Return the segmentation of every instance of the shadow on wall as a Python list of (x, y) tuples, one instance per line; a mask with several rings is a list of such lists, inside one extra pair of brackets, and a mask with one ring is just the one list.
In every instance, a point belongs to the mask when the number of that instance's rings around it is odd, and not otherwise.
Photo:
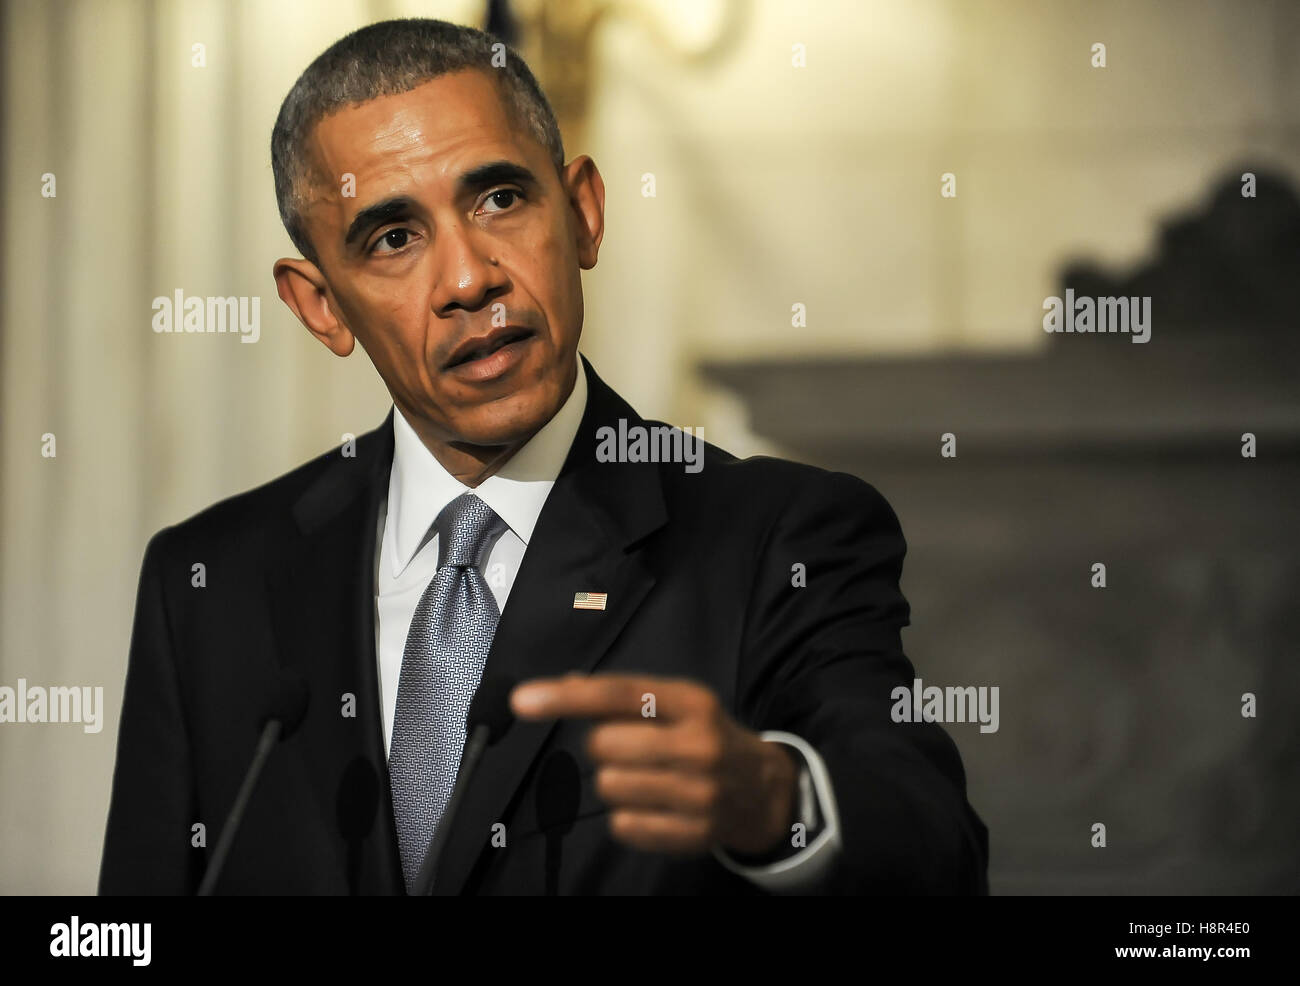
[(1240, 335), (1292, 331), (1300, 326), (1300, 313), (1295, 295), (1300, 277), (1300, 202), (1293, 184), (1284, 174), (1243, 165), (1230, 171), (1216, 184), (1204, 207), (1162, 222), (1155, 258), (1130, 273), (1112, 273), (1086, 260), (1072, 261), (1064, 270), (1061, 288), (1083, 297), (1150, 297), (1162, 332)]

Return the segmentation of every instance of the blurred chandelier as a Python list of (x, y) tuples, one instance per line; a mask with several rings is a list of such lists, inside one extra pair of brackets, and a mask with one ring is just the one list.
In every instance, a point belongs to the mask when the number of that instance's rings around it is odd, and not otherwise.
[(738, 37), (745, 0), (488, 0), (484, 28), (517, 49), (533, 71), (552, 104), (567, 147), (582, 147), (593, 82), (593, 39), (596, 29), (609, 16), (637, 23), (659, 50), (682, 67), (698, 67), (717, 60)]

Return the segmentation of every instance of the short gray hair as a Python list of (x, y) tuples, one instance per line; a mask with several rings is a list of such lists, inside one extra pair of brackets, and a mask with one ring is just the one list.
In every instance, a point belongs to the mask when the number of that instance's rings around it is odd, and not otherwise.
[[(547, 149), (558, 172), (564, 165), (564, 152), (559, 128), (550, 104), (522, 58), (508, 48), (493, 50), (500, 42), (482, 31), (433, 19), (412, 18), (383, 21), (360, 28), (337, 41), (311, 63), (294, 84), (282, 104), (271, 135), (272, 166), (280, 216), (291, 240), (304, 257), (318, 264), (318, 256), (305, 232), (302, 215), (311, 168), (304, 148), (313, 128), (324, 118), (341, 109), (387, 95), (401, 94), (441, 75), (472, 68), (482, 69), (497, 81), (507, 109)], [(494, 54), (500, 67), (493, 66)]]

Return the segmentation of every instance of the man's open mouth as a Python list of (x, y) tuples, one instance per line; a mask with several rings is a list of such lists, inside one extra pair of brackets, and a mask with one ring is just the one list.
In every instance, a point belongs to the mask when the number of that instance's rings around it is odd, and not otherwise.
[(493, 331), (486, 336), (475, 340), (469, 340), (456, 350), (446, 365), (447, 369), (488, 357), (507, 345), (529, 338), (534, 334), (530, 329), (514, 327), (505, 327)]

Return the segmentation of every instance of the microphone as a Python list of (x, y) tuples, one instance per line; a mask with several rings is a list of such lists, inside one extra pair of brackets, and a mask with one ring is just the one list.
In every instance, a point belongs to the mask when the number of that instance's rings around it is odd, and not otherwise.
[(305, 682), (298, 674), (287, 673), (277, 681), (276, 690), (268, 704), (256, 750), (214, 849), (213, 855), (198, 889), (198, 896), (210, 896), (219, 878), (250, 800), (266, 761), (275, 745), (292, 734), (304, 719), (310, 693)]
[(373, 826), (379, 801), (379, 777), (370, 760), (363, 756), (358, 756), (351, 761), (341, 777), (336, 799), (336, 818), (339, 830), (345, 842), (348, 886), (352, 895), (358, 892), (362, 859), (362, 845)]
[(544, 874), (544, 896), (557, 896), (558, 888), (562, 839), (572, 828), (579, 810), (581, 793), (580, 771), (576, 760), (568, 751), (558, 750), (549, 756), (542, 766), (537, 784), (536, 805), (536, 822), (545, 839)]
[(427, 896), (431, 890), (435, 873), (465, 791), (487, 747), (499, 741), (515, 719), (509, 705), (509, 695), (516, 683), (512, 676), (494, 672), (485, 675), (476, 691), (467, 714), (467, 740), (452, 793), (434, 834), (420, 869), (412, 896)]

